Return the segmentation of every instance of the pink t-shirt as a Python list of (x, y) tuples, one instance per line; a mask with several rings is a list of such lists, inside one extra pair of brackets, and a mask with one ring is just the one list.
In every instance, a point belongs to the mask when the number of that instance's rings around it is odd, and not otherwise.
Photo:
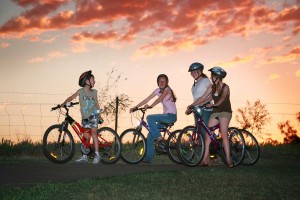
[[(170, 94), (169, 94), (163, 99), (161, 103), (163, 104), (163, 113), (166, 114), (170, 113), (171, 114), (177, 114), (177, 111), (175, 102), (173, 100), (171, 92)], [(160, 93), (160, 88), (158, 88), (154, 90), (155, 93), (158, 97), (162, 95), (162, 93)], [(168, 87), (166, 88), (164, 89), (166, 90), (170, 90), (170, 88)]]

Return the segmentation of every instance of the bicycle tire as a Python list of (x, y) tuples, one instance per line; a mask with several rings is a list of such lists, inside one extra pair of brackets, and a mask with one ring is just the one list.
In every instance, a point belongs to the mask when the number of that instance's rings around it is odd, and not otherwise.
[[(199, 165), (202, 160), (204, 155), (205, 145), (203, 137), (200, 133), (198, 136), (195, 130), (195, 126), (187, 126), (180, 132), (178, 136), (177, 147), (178, 156), (180, 160), (184, 165), (192, 167), (195, 166)], [(199, 138), (196, 137), (199, 136)]]
[(179, 158), (178, 159), (177, 146), (177, 142), (178, 136), (182, 130), (176, 130), (172, 132), (169, 136), (167, 140), (167, 153), (170, 160), (177, 164), (181, 164), (181, 162)]
[(99, 143), (99, 153), (101, 157), (101, 162), (105, 164), (113, 164), (117, 162), (120, 158), (121, 154), (121, 149), (122, 147), (120, 138), (116, 132), (111, 128), (107, 127), (103, 127), (97, 130)]
[(240, 129), (244, 137), (245, 143), (245, 154), (244, 159), (242, 163), (242, 164), (247, 165), (253, 165), (257, 163), (260, 158), (260, 149), (258, 141), (256, 139), (253, 134), (248, 131), (244, 129)]
[(47, 159), (53, 162), (54, 163), (61, 164), (66, 163), (72, 159), (74, 155), (75, 151), (75, 146), (73, 137), (70, 131), (67, 129), (63, 131), (61, 128), (62, 124), (57, 124), (49, 127), (45, 132), (43, 138), (43, 152)]
[(135, 129), (127, 129), (121, 134), (120, 138), (122, 146), (121, 158), (125, 163), (130, 164), (137, 164), (141, 162), (144, 158), (146, 154), (146, 139), (144, 135), (139, 131)]
[[(245, 152), (245, 143), (243, 135), (240, 131), (240, 130), (234, 127), (230, 127), (229, 129), (228, 127), (228, 133), (230, 145), (230, 150), (232, 159), (234, 166), (241, 164), (244, 158)], [(227, 163), (228, 162), (224, 163), (227, 164)]]

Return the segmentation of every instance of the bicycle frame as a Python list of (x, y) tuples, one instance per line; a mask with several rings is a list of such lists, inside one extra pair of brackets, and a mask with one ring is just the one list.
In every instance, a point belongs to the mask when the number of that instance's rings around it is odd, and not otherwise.
[(201, 126), (206, 132), (207, 133), (208, 133), (212, 143), (215, 149), (218, 149), (218, 145), (217, 142), (214, 137), (214, 131), (220, 128), (219, 124), (216, 125), (211, 127), (208, 127), (205, 123), (201, 116), (199, 116), (199, 117), (196, 124), (196, 129), (197, 137), (200, 133), (201, 135)]
[[(150, 132), (149, 126), (145, 120), (144, 121), (145, 112), (146, 110), (139, 108), (141, 109), (137, 109), (143, 112), (141, 113), (143, 113), (138, 126), (135, 128), (141, 132), (143, 126), (144, 127), (145, 127), (148, 132)], [(159, 130), (160, 132), (165, 134), (164, 135), (164, 137), (166, 133), (170, 135), (171, 133), (169, 129), (170, 129), (170, 126), (165, 126), (167, 127), (159, 128)]]
[[(90, 139), (86, 140), (86, 139), (84, 136), (85, 133), (91, 135), (91, 129), (87, 128), (84, 128), (77, 122), (68, 114), (69, 110), (67, 108), (67, 113), (66, 111), (65, 115), (66, 116), (64, 122), (62, 122), (62, 130), (64, 130), (68, 128), (68, 124), (70, 124), (72, 128), (80, 139), (80, 140), (87, 150), (91, 145)], [(100, 136), (100, 137), (105, 143), (106, 144), (99, 142), (99, 149), (103, 148), (106, 146), (110, 146), (111, 144), (112, 143), (108, 143), (108, 141), (104, 139), (104, 138)], [(93, 143), (92, 148), (94, 148), (94, 144)]]

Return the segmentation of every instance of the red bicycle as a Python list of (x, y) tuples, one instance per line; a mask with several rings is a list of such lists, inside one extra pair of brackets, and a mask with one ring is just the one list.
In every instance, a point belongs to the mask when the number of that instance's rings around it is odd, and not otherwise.
[[(75, 146), (74, 139), (68, 128), (69, 124), (80, 139), (81, 143), (80, 147), (83, 154), (88, 155), (92, 158), (94, 154), (94, 145), (90, 143), (91, 133), (90, 129), (85, 129), (69, 115), (69, 109), (80, 102), (72, 103), (74, 102), (70, 102), (63, 106), (58, 105), (58, 106), (52, 108), (51, 111), (57, 110), (58, 108), (60, 114), (65, 115), (65, 120), (60, 124), (56, 124), (49, 127), (45, 132), (43, 138), (43, 150), (45, 157), (54, 163), (62, 164), (69, 161), (73, 158), (75, 151)], [(99, 143), (99, 152), (101, 156), (101, 162), (107, 164), (111, 164), (115, 163), (119, 160), (121, 153), (121, 144), (120, 139), (117, 133), (112, 129), (108, 127), (103, 127), (97, 130)]]

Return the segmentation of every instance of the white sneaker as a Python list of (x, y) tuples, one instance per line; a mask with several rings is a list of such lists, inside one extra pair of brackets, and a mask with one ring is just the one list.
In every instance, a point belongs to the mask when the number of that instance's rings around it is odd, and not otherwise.
[(101, 160), (101, 156), (99, 155), (94, 154), (96, 155), (94, 155), (93, 164), (99, 164)]
[(80, 159), (75, 160), (75, 163), (88, 163), (88, 160), (87, 155), (84, 155), (79, 158)]

